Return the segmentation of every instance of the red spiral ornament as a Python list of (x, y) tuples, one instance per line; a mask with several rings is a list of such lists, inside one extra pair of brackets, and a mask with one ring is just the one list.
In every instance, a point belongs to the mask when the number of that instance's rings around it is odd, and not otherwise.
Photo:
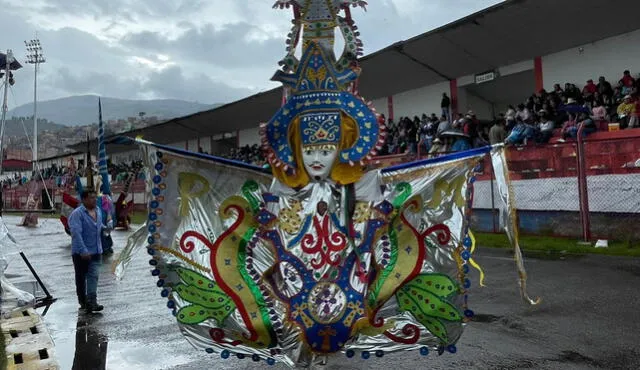
[(242, 342), (238, 340), (232, 341), (225, 340), (226, 335), (222, 329), (218, 328), (211, 328), (209, 331), (210, 336), (216, 343), (223, 344), (227, 344), (232, 346), (236, 346), (242, 344)]
[(379, 328), (383, 326), (384, 324), (384, 318), (382, 317), (376, 317), (378, 310), (377, 308), (373, 313), (372, 318), (372, 320), (370, 320), (370, 323), (372, 327)]
[(437, 240), (440, 245), (446, 245), (450, 240), (451, 236), (450, 229), (446, 225), (442, 224), (438, 224), (429, 228), (421, 234), (425, 237), (432, 233), (436, 233)]
[(420, 337), (420, 329), (416, 325), (412, 324), (406, 324), (402, 329), (402, 333), (408, 338), (403, 338), (395, 335), (388, 331), (384, 331), (384, 335), (395, 342), (406, 344), (416, 344)]

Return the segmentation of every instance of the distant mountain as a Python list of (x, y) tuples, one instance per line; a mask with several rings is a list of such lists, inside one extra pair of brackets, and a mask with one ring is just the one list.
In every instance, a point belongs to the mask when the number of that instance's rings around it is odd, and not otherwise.
[[(102, 102), (103, 120), (120, 119), (126, 119), (130, 117), (138, 117), (140, 112), (144, 112), (146, 117), (157, 116), (159, 120), (179, 117), (214, 108), (221, 104), (203, 104), (172, 99), (152, 100), (129, 100), (105, 97), (101, 97)], [(47, 119), (48, 121), (67, 126), (79, 126), (92, 124), (98, 121), (98, 96), (92, 95), (83, 95), (38, 102), (38, 117)], [(27, 117), (33, 115), (33, 102), (15, 108), (8, 112), (8, 116)]]
[[(12, 136), (21, 137), (28, 135), (30, 138), (33, 134), (33, 121), (32, 117), (15, 117), (9, 116), (6, 122), (5, 129), (5, 136), (10, 137)], [(41, 133), (45, 131), (58, 131), (68, 127), (63, 125), (58, 124), (49, 121), (45, 118), (38, 118), (38, 132)]]

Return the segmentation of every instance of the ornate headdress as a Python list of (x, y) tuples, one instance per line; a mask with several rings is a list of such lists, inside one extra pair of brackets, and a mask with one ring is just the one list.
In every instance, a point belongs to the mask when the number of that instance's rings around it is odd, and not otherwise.
[[(359, 74), (356, 58), (360, 50), (353, 22), (337, 15), (341, 7), (346, 8), (351, 5), (363, 5), (361, 1), (327, 0), (299, 0), (295, 1), (279, 1), (276, 5), (284, 6), (293, 5), (296, 16), (294, 23), (295, 42), (288, 41), (288, 54), (282, 62), (283, 69), (276, 72), (273, 80), (280, 81), (291, 94), (283, 106), (268, 123), (261, 125), (263, 147), (268, 152), (268, 160), (274, 168), (284, 169), (284, 176), (295, 176), (300, 167), (295, 158), (300, 146), (334, 146), (340, 149), (338, 165), (363, 166), (383, 145), (385, 138), (384, 124), (380, 124), (375, 110), (355, 92), (355, 83)], [(335, 26), (340, 26), (347, 42), (344, 53), (337, 62), (333, 54), (333, 34)], [(298, 61), (293, 54), (297, 42), (301, 26), (304, 26), (303, 57)], [(352, 132), (347, 136), (346, 128)]]

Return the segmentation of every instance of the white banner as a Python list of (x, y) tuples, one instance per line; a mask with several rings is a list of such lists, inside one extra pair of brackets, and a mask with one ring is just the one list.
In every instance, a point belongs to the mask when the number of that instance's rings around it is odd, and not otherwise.
[[(512, 181), (517, 209), (522, 210), (545, 211), (579, 211), (579, 195), (577, 177), (565, 177), (563, 178), (554, 178), (523, 180)], [(624, 213), (640, 213), (640, 174), (626, 174), (622, 175), (604, 175), (588, 177), (589, 207), (591, 212)], [(476, 181), (474, 188), (474, 198), (473, 207), (480, 209), (491, 209), (490, 181)], [(494, 196), (498, 195), (494, 184)], [(498, 203), (499, 199), (494, 201)]]

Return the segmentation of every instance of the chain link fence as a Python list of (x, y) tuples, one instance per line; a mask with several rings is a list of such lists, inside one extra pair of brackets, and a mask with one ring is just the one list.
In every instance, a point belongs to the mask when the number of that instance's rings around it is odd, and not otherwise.
[[(520, 230), (525, 234), (559, 236), (589, 239), (609, 239), (629, 242), (640, 239), (640, 230), (637, 226), (640, 220), (640, 138), (621, 135), (606, 139), (585, 139), (582, 151), (576, 141), (543, 145), (531, 145), (509, 148), (507, 157), (518, 213)], [(499, 232), (497, 189), (493, 183), (493, 170), (488, 157), (474, 187), (474, 208), (473, 225), (476, 230), (486, 232)], [(584, 170), (580, 170), (583, 159)], [(586, 179), (584, 183), (580, 180), (582, 176)]]

